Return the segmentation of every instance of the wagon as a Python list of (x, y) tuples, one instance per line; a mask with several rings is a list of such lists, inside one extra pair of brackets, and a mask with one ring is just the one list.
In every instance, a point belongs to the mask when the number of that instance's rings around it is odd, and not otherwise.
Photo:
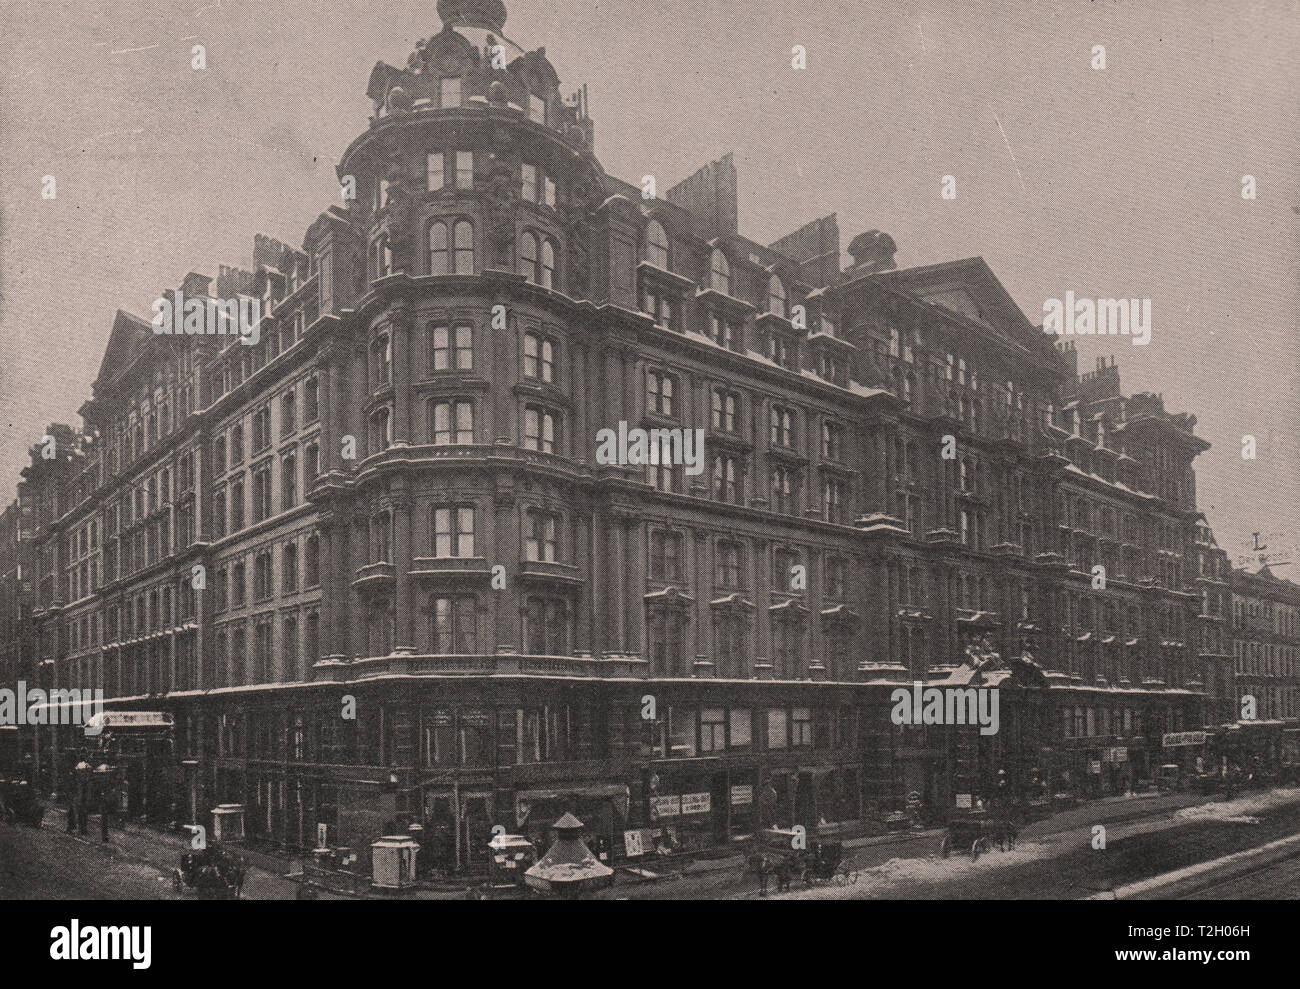
[(173, 886), (176, 892), (182, 892), (185, 886), (196, 890), (200, 899), (239, 899), (248, 869), (243, 859), (232, 854), (219, 845), (213, 844), (199, 851), (181, 855), (181, 867), (173, 872)]
[(34, 792), (34, 788), (25, 780), (19, 779), (0, 780), (0, 818), (10, 822), (15, 822), (38, 828), (41, 826), (45, 808)]
[(947, 858), (951, 852), (969, 850), (971, 861), (976, 861), (980, 853), (989, 851), (996, 842), (1001, 851), (1009, 851), (1014, 847), (1023, 818), (1019, 812), (1008, 808), (1000, 810), (975, 810), (960, 812), (950, 817), (939, 850), (940, 858)]
[(787, 890), (792, 879), (801, 878), (808, 887), (815, 882), (833, 882), (839, 885), (855, 883), (859, 874), (843, 864), (843, 845), (838, 842), (808, 840), (806, 847), (796, 848), (796, 838), (807, 840), (806, 834), (789, 829), (772, 828), (761, 832), (755, 850), (747, 859), (747, 868), (759, 877), (761, 894), (766, 894), (768, 876), (775, 876), (779, 890)]

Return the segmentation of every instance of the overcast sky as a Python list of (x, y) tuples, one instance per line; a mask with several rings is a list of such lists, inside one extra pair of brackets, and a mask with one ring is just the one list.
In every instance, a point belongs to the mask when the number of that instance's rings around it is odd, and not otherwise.
[[(1300, 524), (1300, 410), (1297, 277), (1300, 10), (1287, 0), (1001, 3), (994, 0), (699, 0), (678, 4), (609, 0), (509, 1), (505, 35), (529, 49), (545, 45), (566, 93), (587, 82), (599, 156), (607, 171), (630, 181), (655, 173), (660, 191), (730, 150), (740, 173), (740, 232), (765, 244), (822, 214), (837, 212), (843, 241), (874, 227), (894, 236), (900, 268), (981, 255), (1034, 323), (1041, 322), (1044, 299), (1065, 296), (1152, 298), (1152, 343), (1139, 348), (1123, 337), (1079, 341), (1081, 371), (1114, 353), (1126, 392), (1160, 391), (1169, 410), (1192, 412), (1213, 448), (1197, 460), (1200, 505), (1230, 556), (1244, 550), (1257, 529), (1295, 553)], [(365, 85), (376, 60), (403, 66), (416, 41), (440, 29), (434, 2), (74, 0), (5, 0), (0, 27), (0, 499), (10, 499), (28, 448), (53, 420), (78, 425), (118, 307), (148, 316), (151, 301), (191, 270), (214, 275), (220, 263), (248, 266), (257, 231), (298, 246), (309, 223), (339, 195), (333, 165), (369, 119)], [(191, 70), (191, 45), (206, 46), (207, 71)], [(956, 176), (958, 199), (940, 198), (942, 176)], [(806, 72), (790, 68), (796, 43), (809, 52)], [(57, 200), (41, 200), (43, 175), (56, 176)], [(1259, 441), (1256, 461), (1240, 457), (1246, 433)], [(1241, 198), (1243, 175), (1255, 176), (1258, 199)], [(1093, 45), (1105, 45), (1107, 68), (1092, 69)], [(1279, 572), (1300, 581), (1300, 560)]]

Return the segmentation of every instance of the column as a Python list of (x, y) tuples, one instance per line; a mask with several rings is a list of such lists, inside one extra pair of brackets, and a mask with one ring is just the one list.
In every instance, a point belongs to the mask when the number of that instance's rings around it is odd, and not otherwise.
[(393, 446), (403, 447), (410, 445), (411, 431), (410, 396), (410, 384), (412, 375), (411, 340), (414, 320), (409, 310), (399, 309), (392, 312), (390, 328), (390, 337), (392, 348), (391, 380), (394, 387), (394, 402), (392, 438)]

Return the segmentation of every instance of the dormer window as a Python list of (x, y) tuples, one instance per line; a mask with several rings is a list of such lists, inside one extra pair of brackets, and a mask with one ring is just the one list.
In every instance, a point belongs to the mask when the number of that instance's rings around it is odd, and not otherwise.
[(731, 271), (729, 262), (725, 254), (719, 249), (715, 248), (712, 253), (710, 286), (712, 290), (727, 295), (731, 295)]
[(788, 369), (796, 369), (798, 358), (797, 344), (792, 340), (781, 334), (771, 333), (768, 338), (768, 356), (775, 364)]
[(457, 77), (442, 77), (440, 81), (440, 108), (458, 107), (462, 105), (461, 79)]
[(661, 223), (655, 219), (651, 219), (646, 230), (645, 258), (650, 264), (665, 270), (669, 270), (669, 247), (667, 234)]
[(530, 94), (529, 99), (529, 119), (540, 124), (546, 124), (546, 105), (544, 100), (540, 97), (534, 94)]
[(770, 312), (783, 318), (787, 318), (787, 298), (785, 286), (778, 276), (772, 275), (769, 280), (768, 301), (768, 308)]

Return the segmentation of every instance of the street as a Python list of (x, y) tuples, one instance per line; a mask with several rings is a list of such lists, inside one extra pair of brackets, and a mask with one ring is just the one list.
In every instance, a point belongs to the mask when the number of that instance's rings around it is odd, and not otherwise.
[[(973, 863), (965, 853), (939, 859), (940, 830), (857, 840), (845, 848), (845, 865), (858, 874), (852, 885), (794, 883), (784, 894), (769, 883), (769, 899), (1079, 899), (1091, 897), (1295, 898), (1300, 887), (1300, 843), (1284, 840), (1300, 834), (1300, 789), (1249, 793), (1224, 803), (1186, 794), (1147, 795), (1105, 800), (1054, 815), (1025, 829), (1013, 851), (992, 850)], [(194, 891), (174, 893), (170, 874), (184, 849), (182, 839), (136, 827), (112, 830), (110, 845), (100, 845), (94, 821), (88, 837), (65, 834), (63, 814), (54, 811), (40, 830), (0, 824), (0, 899), (193, 899)], [(618, 884), (598, 895), (606, 899), (759, 899), (758, 878), (745, 871), (739, 855), (701, 871), (640, 883), (621, 873)], [(282, 860), (253, 854), (243, 895), (247, 899), (293, 899), (299, 886), (283, 875)], [(459, 890), (425, 890), (413, 898), (461, 898)], [(1096, 825), (1105, 827), (1105, 848), (1094, 848)]]

